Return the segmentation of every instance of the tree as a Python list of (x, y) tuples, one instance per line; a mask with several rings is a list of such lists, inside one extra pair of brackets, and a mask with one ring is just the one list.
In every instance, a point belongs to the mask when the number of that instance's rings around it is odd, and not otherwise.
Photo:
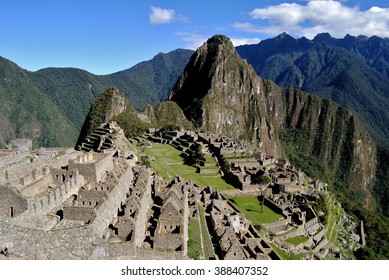
[(264, 175), (262, 171), (258, 171), (257, 173), (252, 175), (251, 178), (251, 182), (254, 184), (267, 184), (271, 182), (271, 180), (268, 176)]
[(355, 257), (360, 260), (377, 260), (377, 257), (373, 249), (372, 249), (368, 247), (362, 247), (360, 248), (354, 252)]
[(189, 152), (188, 156), (185, 159), (185, 164), (187, 164), (193, 166), (199, 165), (205, 162), (206, 160), (204, 154), (200, 145), (193, 145)]
[(143, 166), (144, 165), (149, 168), (150, 168), (151, 164), (150, 160), (149, 160), (148, 156), (143, 155), (142, 154), (140, 158), (140, 162)]

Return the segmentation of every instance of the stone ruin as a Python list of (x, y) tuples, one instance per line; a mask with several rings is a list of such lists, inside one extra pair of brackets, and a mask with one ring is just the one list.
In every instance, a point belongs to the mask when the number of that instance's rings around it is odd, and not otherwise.
[[(34, 151), (14, 150), (0, 150), (0, 248), (7, 248), (7, 258), (28, 259), (186, 259), (188, 251), (189, 219), (203, 223), (203, 237), (214, 242), (208, 256), (212, 259), (280, 259), (267, 240), (222, 193), (207, 186), (198, 186), (179, 177), (172, 180), (162, 179), (150, 169), (136, 163), (137, 158), (130, 150), (118, 154), (114, 144), (111, 149), (105, 149), (97, 153), (93, 151), (76, 151), (72, 149), (39, 149)], [(311, 248), (317, 258), (324, 258), (328, 252), (330, 245), (326, 237), (324, 228), (314, 210), (309, 206), (309, 202), (317, 199), (319, 191), (326, 191), (326, 185), (319, 181), (311, 182), (303, 173), (292, 168), (285, 160), (259, 156), (241, 151), (248, 147), (241, 143), (234, 151), (239, 151), (241, 158), (230, 158), (233, 176), (237, 177), (236, 191), (231, 191), (233, 195), (247, 194), (262, 197), (266, 205), (285, 217), (267, 225), (265, 229), (274, 233), (274, 241), (287, 251), (300, 252)], [(172, 141), (189, 140), (198, 141), (219, 161), (218, 147), (227, 147), (239, 143), (220, 138), (188, 132), (180, 132), (166, 137), (176, 137)], [(251, 175), (260, 172), (270, 178), (270, 183), (259, 185), (251, 183)], [(309, 240), (296, 246), (286, 244), (285, 239), (299, 235), (307, 236)], [(219, 141), (227, 141), (225, 146)]]

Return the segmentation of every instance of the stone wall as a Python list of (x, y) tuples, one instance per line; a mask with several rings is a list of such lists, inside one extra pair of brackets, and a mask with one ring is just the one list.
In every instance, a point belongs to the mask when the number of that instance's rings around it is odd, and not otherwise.
[[(178, 250), (183, 251), (182, 245), (185, 244), (183, 235), (179, 234), (156, 234), (155, 237), (154, 243), (154, 247), (157, 248), (161, 250), (169, 250), (174, 251)], [(183, 254), (185, 254), (186, 255), (187, 254), (183, 252)]]
[(80, 189), (79, 194), (77, 201), (78, 201), (78, 206), (93, 206), (93, 207), (97, 205), (108, 197), (108, 193), (106, 191), (94, 190), (84, 190)]
[(64, 219), (71, 220), (84, 221), (82, 222), (87, 223), (89, 222), (94, 218), (96, 214), (93, 207), (86, 207), (70, 206), (66, 206), (63, 211), (63, 215)]
[(73, 170), (74, 169), (78, 169), (81, 174), (85, 177), (92, 181), (99, 182), (103, 180), (105, 175), (107, 171), (113, 170), (114, 166), (114, 162), (111, 153), (103, 154), (98, 154), (90, 152), (91, 153), (86, 153), (82, 155), (75, 160), (69, 160), (69, 169)]
[(264, 203), (264, 204), (268, 207), (273, 211), (278, 214), (284, 215), (283, 213), (283, 209), (276, 204), (272, 201), (266, 197), (265, 196)]
[(128, 167), (126, 169), (120, 177), (116, 185), (110, 192), (107, 200), (96, 208), (96, 218), (93, 220), (92, 225), (93, 230), (98, 237), (108, 238), (109, 233), (108, 228), (110, 224), (112, 224), (117, 215), (118, 209), (125, 203), (126, 197), (130, 187), (130, 183), (133, 179), (133, 173), (132, 168)]
[(41, 214), (49, 212), (52, 208), (56, 207), (59, 203), (64, 201), (73, 194), (77, 194), (80, 187), (84, 183), (84, 178), (79, 174), (77, 170), (73, 174), (71, 178), (69, 176), (69, 179), (60, 185), (48, 190), (48, 192), (42, 194), (34, 197), (28, 200), (28, 212), (31, 214)]
[(306, 232), (303, 226), (298, 226), (297, 229), (289, 231), (289, 232), (282, 234), (276, 237), (280, 240), (286, 240), (286, 239), (306, 234)]
[(11, 180), (12, 180), (12, 173), (9, 173), (9, 178), (6, 179), (6, 173), (8, 169), (12, 168), (16, 168), (29, 164), (31, 160), (32, 159), (28, 158), (29, 153), (28, 152), (24, 152), (16, 151), (17, 152), (6, 153), (2, 153), (0, 163), (0, 183), (4, 185), (6, 181)]
[(289, 224), (290, 220), (291, 219), (281, 219), (283, 220), (279, 220), (266, 224), (266, 227), (270, 228), (277, 227), (287, 226)]
[[(140, 208), (137, 215), (135, 223), (135, 232), (134, 245), (137, 247), (141, 247), (142, 243), (145, 238), (148, 215), (149, 206), (153, 205), (152, 204), (151, 189), (151, 178), (148, 178), (150, 179), (146, 182), (144, 191), (140, 204)], [(149, 173), (147, 170), (147, 174), (149, 177)]]

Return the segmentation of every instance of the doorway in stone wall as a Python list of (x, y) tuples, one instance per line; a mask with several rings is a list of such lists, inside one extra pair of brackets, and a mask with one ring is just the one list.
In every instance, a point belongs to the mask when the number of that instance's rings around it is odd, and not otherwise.
[(14, 217), (14, 209), (11, 205), (10, 210), (10, 216), (13, 217)]

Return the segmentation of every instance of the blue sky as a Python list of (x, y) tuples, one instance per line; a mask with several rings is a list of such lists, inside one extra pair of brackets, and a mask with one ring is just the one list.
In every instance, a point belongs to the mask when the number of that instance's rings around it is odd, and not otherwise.
[(274, 37), (284, 31), (297, 38), (304, 36), (311, 39), (318, 33), (327, 32), (334, 37), (341, 38), (347, 34), (372, 36), (389, 37), (389, 1), (334, 0), (318, 1), (296, 0), (292, 1), (240, 0), (233, 1), (221, 0), (166, 0), (144, 1), (120, 0), (0, 0), (0, 55), (13, 61), (23, 68), (33, 71), (48, 67), (74, 67), (84, 69), (95, 74), (108, 74), (129, 68), (139, 62), (150, 59), (159, 52), (168, 52), (178, 48), (196, 49), (208, 38), (215, 34), (224, 34), (231, 38), (235, 45), (257, 43), (261, 40)]

